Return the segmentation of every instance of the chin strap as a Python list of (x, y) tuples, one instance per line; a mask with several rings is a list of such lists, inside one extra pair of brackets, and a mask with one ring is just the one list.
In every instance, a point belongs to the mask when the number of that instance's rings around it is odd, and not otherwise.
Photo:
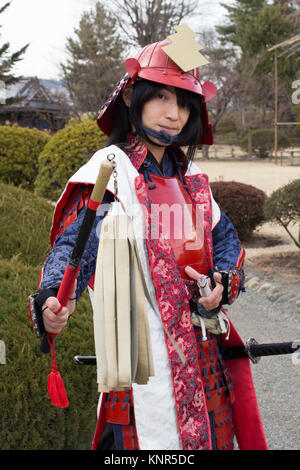
[[(182, 140), (183, 136), (184, 133), (182, 132), (174, 136), (173, 136), (169, 134), (163, 130), (159, 131), (160, 132), (154, 130), (150, 128), (148, 128), (142, 125), (142, 128), (145, 133), (157, 139), (164, 144), (170, 145), (179, 141)], [(151, 143), (158, 146), (164, 146), (158, 144), (154, 142), (150, 139), (148, 138)]]

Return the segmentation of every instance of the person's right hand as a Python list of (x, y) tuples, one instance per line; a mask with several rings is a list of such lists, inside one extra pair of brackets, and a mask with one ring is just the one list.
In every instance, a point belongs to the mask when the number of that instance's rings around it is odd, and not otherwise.
[(45, 329), (48, 333), (60, 334), (65, 326), (67, 325), (68, 319), (73, 312), (75, 308), (76, 304), (75, 298), (76, 294), (76, 282), (75, 284), (69, 300), (67, 306), (62, 308), (59, 312), (61, 305), (59, 301), (56, 297), (48, 297), (44, 303), (42, 307), (43, 316), (43, 320)]

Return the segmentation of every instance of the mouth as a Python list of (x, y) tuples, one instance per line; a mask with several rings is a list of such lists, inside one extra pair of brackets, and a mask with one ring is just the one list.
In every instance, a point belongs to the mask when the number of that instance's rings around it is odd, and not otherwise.
[(173, 128), (165, 126), (159, 125), (160, 129), (165, 131), (166, 132), (171, 134), (172, 133), (176, 133), (176, 134), (178, 133), (178, 129), (177, 128)]

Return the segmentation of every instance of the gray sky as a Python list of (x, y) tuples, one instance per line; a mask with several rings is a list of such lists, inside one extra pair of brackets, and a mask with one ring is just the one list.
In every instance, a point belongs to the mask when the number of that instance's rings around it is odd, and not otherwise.
[[(14, 52), (26, 44), (31, 43), (22, 59), (14, 69), (14, 73), (26, 76), (37, 76), (41, 78), (59, 78), (59, 65), (66, 56), (65, 50), (66, 38), (72, 36), (74, 29), (78, 26), (80, 18), (83, 12), (90, 9), (96, 0), (11, 0), (11, 4), (5, 12), (0, 15), (1, 32), (0, 45), (5, 41), (10, 42), (10, 51)], [(200, 19), (205, 24), (205, 28), (220, 24), (224, 18), (225, 10), (220, 5), (222, 0), (199, 0), (199, 6), (203, 7), (203, 13)], [(199, 21), (195, 24), (192, 19), (188, 24), (193, 29), (199, 29)], [(5, 0), (1, 0), (0, 5), (4, 4)]]

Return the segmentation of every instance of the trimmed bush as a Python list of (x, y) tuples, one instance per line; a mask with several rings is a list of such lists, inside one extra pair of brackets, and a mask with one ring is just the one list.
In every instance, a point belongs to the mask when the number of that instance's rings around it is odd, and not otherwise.
[(39, 157), (39, 165), (38, 174), (35, 185), (35, 190), (38, 195), (45, 197), (55, 202), (60, 197), (61, 193), (64, 188), (67, 181), (82, 165), (86, 163), (93, 153), (103, 146), (107, 138), (100, 130), (95, 121), (90, 120), (86, 120), (81, 123), (71, 124), (56, 133), (45, 147)]
[(34, 129), (25, 128), (15, 125), (11, 126), (0, 126), (0, 178), (3, 182), (8, 183), (28, 189), (33, 190), (35, 180), (38, 170), (38, 157), (41, 152), (50, 139), (49, 135), (44, 132)]
[(42, 264), (46, 255), (50, 248), (49, 237), (49, 233), (52, 221), (52, 216), (54, 208), (50, 203), (28, 191), (9, 185), (0, 182), (0, 256), (7, 259), (17, 256), (24, 263), (36, 266)]
[(214, 182), (210, 184), (213, 195), (221, 210), (229, 217), (236, 229), (240, 240), (242, 241), (246, 241), (250, 239), (253, 232), (264, 220), (263, 206), (267, 196), (263, 191), (250, 185), (233, 181), (227, 182), (221, 181), (219, 182)]
[(39, 281), (40, 269), (49, 246), (48, 241), (53, 209), (51, 204), (30, 192), (0, 183), (1, 218), (0, 245), (0, 340), (4, 341), (6, 348), (6, 364), (0, 364), (0, 450), (71, 450), (90, 449), (96, 422), (96, 410), (98, 398), (96, 379), (96, 367), (80, 367), (74, 364), (73, 357), (77, 354), (94, 355), (94, 344), (92, 310), (87, 291), (82, 295), (67, 328), (56, 339), (56, 351), (57, 363), (65, 384), (70, 404), (67, 409), (58, 409), (51, 405), (47, 390), (47, 381), (51, 366), (51, 356), (40, 353), (40, 342), (33, 333), (28, 316), (27, 301), (28, 295), (36, 291)]
[(264, 204), (264, 213), (267, 220), (276, 224), (282, 225), (299, 249), (300, 247), (300, 241), (297, 241), (289, 230), (289, 224), (300, 223), (300, 179), (297, 179), (281, 187), (274, 191)]
[[(274, 148), (274, 129), (258, 129), (253, 131), (252, 132), (252, 149), (255, 155), (259, 158), (266, 158), (270, 156), (272, 151)], [(278, 149), (286, 148), (290, 146), (290, 142), (287, 136), (283, 132), (278, 132)], [(248, 151), (248, 135), (241, 140), (240, 146), (243, 150)]]
[(51, 356), (40, 353), (40, 341), (34, 336), (27, 315), (27, 295), (36, 290), (39, 277), (39, 268), (28, 266), (16, 259), (8, 260), (0, 259), (0, 340), (4, 341), (6, 346), (6, 364), (0, 364), (0, 401), (1, 405), (0, 422), (0, 450), (73, 450), (90, 449), (96, 424), (96, 412), (98, 397), (95, 367), (81, 367), (74, 364), (73, 358), (75, 354), (94, 355), (93, 323), (90, 303), (86, 291), (82, 296), (72, 317), (63, 333), (56, 338), (56, 350), (57, 364), (65, 385), (70, 404), (68, 408), (60, 409), (51, 405), (47, 390), (47, 380), (51, 367)]

